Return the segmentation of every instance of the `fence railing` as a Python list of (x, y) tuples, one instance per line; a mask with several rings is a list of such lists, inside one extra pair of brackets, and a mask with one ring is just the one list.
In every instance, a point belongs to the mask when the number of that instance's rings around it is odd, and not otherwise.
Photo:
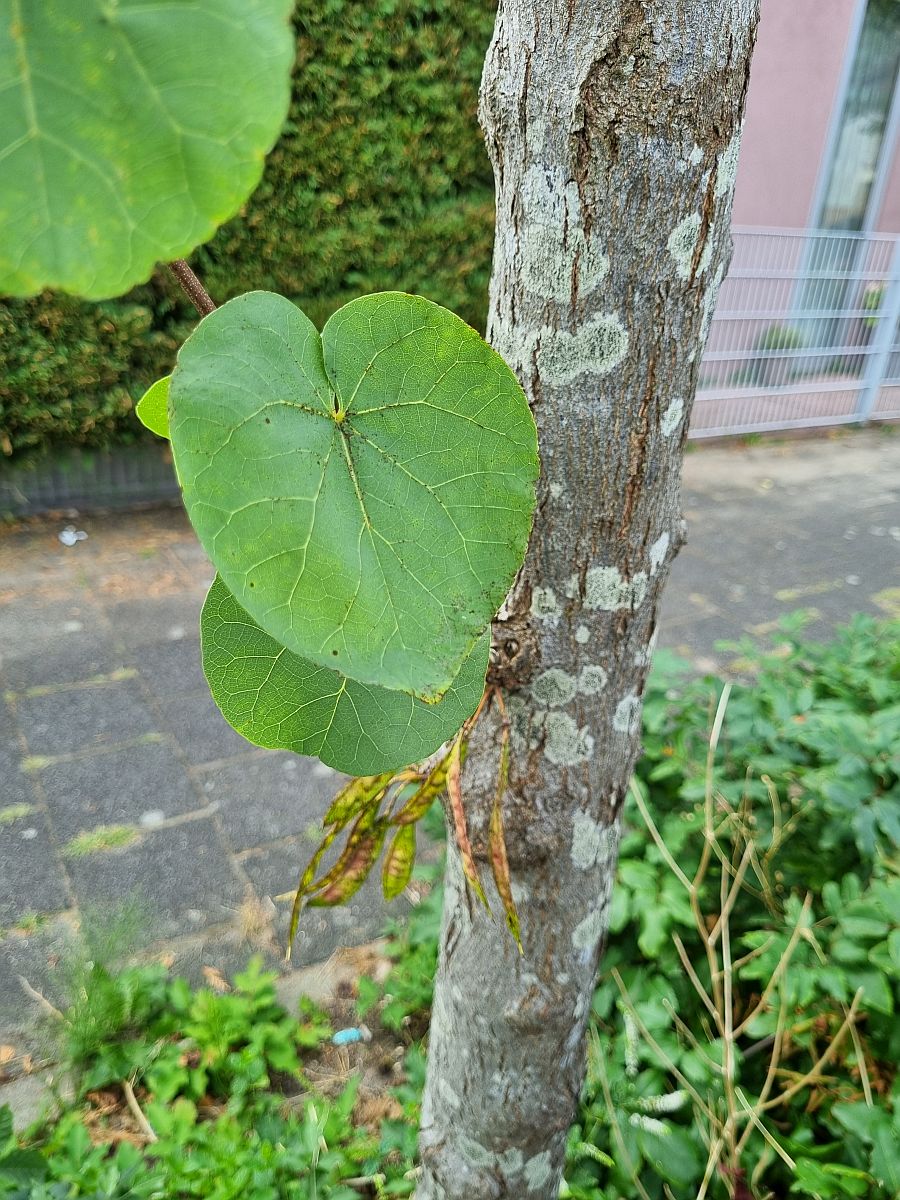
[(734, 230), (734, 253), (729, 272), (722, 284), (701, 368), (690, 433), (695, 438), (886, 419), (900, 416), (900, 236), (829, 231), (799, 231), (740, 228)]

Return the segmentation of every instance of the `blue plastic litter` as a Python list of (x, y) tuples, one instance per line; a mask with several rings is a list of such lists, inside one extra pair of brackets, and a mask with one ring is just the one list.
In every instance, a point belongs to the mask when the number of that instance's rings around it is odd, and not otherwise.
[(340, 1046), (358, 1043), (366, 1040), (363, 1029), (353, 1027), (349, 1027), (335, 1032), (332, 1038), (333, 1044)]

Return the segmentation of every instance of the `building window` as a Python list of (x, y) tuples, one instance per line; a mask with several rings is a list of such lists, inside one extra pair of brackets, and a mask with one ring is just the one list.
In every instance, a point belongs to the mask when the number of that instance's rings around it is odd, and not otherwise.
[(889, 167), (894, 147), (886, 143), (886, 135), (895, 140), (890, 119), (900, 67), (900, 0), (868, 0), (844, 101), (820, 210), (815, 222), (820, 228), (842, 230), (870, 230), (877, 219), (874, 202), (880, 191), (880, 185)]

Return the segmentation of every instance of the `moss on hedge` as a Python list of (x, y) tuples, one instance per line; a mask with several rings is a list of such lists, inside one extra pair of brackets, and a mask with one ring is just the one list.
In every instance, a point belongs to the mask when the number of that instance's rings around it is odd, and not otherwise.
[[(493, 183), (476, 119), (477, 89), (495, 7), (489, 0), (301, 0), (295, 18), (298, 37), (294, 97), (283, 135), (268, 161), (264, 178), (243, 212), (194, 257), (213, 296), (220, 300), (252, 288), (267, 288), (290, 296), (320, 325), (335, 308), (361, 293), (394, 289), (424, 294), (451, 308), (476, 327), (483, 327), (491, 253)], [(130, 410), (148, 384), (169, 370), (193, 317), (167, 279), (161, 276), (120, 300), (96, 304), (58, 295), (0, 302), (0, 452), (17, 457), (57, 444), (103, 445), (140, 436)]]

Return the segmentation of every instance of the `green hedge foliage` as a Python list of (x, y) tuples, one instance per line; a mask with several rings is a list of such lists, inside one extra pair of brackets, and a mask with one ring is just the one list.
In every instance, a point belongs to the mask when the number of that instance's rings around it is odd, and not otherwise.
[[(283, 135), (269, 159), (264, 178), (242, 215), (226, 225), (194, 259), (211, 293), (218, 301), (252, 288), (272, 289), (293, 298), (317, 323), (358, 294), (394, 289), (423, 294), (450, 308), (479, 329), (484, 324), (493, 227), (493, 181), (476, 118), (478, 83), (495, 11), (489, 0), (303, 0), (296, 9), (297, 63), (293, 104)], [(154, 380), (171, 369), (175, 354), (194, 317), (163, 275), (121, 300), (94, 305), (51, 293), (27, 301), (0, 301), (0, 453), (18, 458), (55, 444), (103, 445), (140, 436), (131, 412), (134, 402)]]

